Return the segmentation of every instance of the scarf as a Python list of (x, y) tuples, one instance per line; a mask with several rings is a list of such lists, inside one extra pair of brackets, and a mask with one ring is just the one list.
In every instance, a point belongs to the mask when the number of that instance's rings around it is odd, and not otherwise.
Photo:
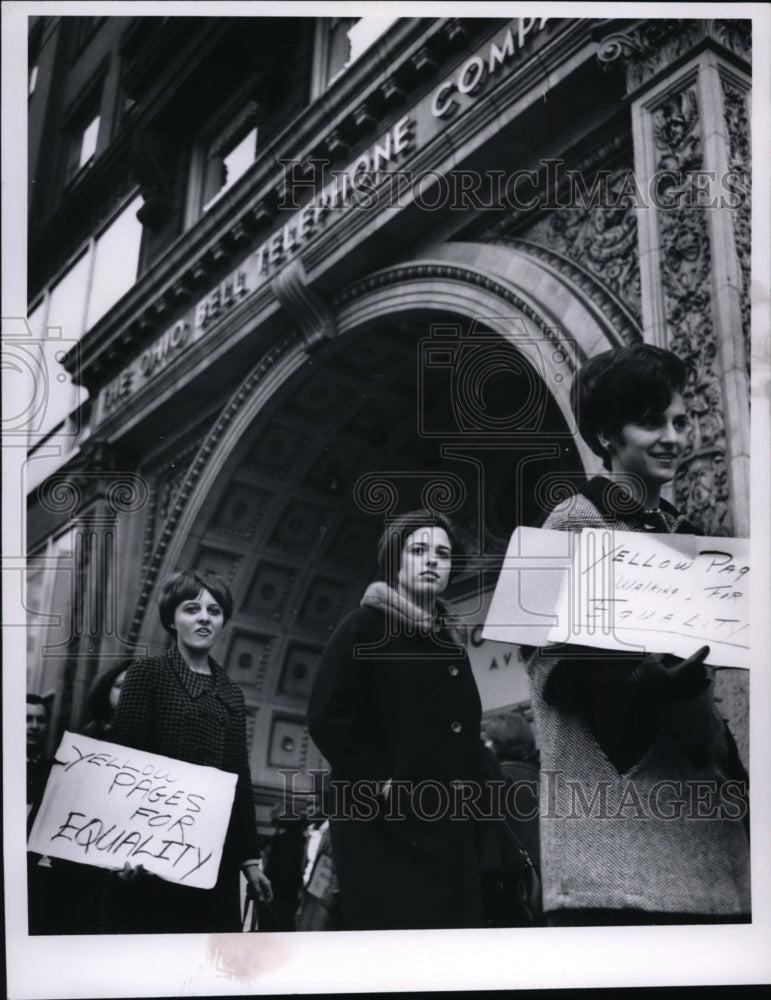
[(445, 631), (454, 643), (463, 649), (467, 644), (466, 630), (460, 621), (457, 612), (448, 603), (437, 598), (435, 610), (426, 609), (416, 604), (382, 581), (377, 581), (369, 585), (360, 602), (361, 607), (370, 607), (399, 622), (410, 626), (427, 635), (433, 632)]

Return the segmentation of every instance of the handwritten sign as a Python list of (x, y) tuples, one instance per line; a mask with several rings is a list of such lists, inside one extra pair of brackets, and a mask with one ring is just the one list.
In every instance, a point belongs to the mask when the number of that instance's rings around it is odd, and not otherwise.
[(615, 650), (670, 653), (686, 657), (705, 644), (711, 646), (707, 662), (724, 666), (749, 668), (749, 574), (749, 540), (616, 531), (611, 529), (585, 529), (579, 534), (519, 527), (512, 537), (483, 632), (484, 638), (529, 644), (570, 643)]
[(49, 779), (28, 843), (28, 849), (40, 854), (104, 868), (121, 869), (126, 861), (168, 880), (200, 888), (212, 888), (216, 882), (225, 835), (231, 811), (237, 776), (214, 768), (195, 765), (65, 732), (57, 751)]

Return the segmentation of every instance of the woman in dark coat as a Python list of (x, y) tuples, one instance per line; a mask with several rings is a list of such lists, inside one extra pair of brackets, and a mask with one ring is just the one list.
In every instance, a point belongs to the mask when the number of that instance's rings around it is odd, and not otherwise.
[(159, 604), (161, 623), (177, 642), (166, 654), (137, 662), (128, 668), (109, 738), (117, 744), (237, 774), (236, 790), (216, 885), (208, 890), (165, 881), (155, 876), (127, 871), (122, 881), (113, 875), (110, 886), (106, 931), (115, 932), (171, 933), (240, 931), (241, 927), (239, 870), (243, 870), (254, 897), (270, 901), (270, 885), (260, 870), (259, 851), (247, 749), (244, 700), (241, 692), (208, 653), (232, 611), (232, 598), (225, 582), (215, 574), (180, 573), (165, 584)]
[(388, 526), (379, 544), (379, 567), (384, 579), (369, 586), (358, 608), (348, 614), (334, 632), (324, 654), (309, 703), (308, 719), (310, 734), (332, 767), (330, 830), (344, 929), (375, 929), (467, 927), (485, 925), (480, 875), (479, 843), (480, 825), (473, 820), (472, 797), (478, 805), (485, 781), (480, 734), (481, 704), (462, 635), (439, 596), (447, 588), (456, 547), (454, 530), (443, 516), (422, 510), (401, 516)]

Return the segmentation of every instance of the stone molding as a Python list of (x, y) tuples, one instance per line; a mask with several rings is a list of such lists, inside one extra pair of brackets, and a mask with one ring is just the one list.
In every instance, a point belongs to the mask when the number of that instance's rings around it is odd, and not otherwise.
[(620, 60), (625, 73), (628, 96), (650, 84), (662, 73), (669, 73), (680, 59), (689, 57), (697, 48), (710, 43), (738, 58), (749, 66), (751, 59), (751, 20), (742, 20), (706, 19), (646, 19), (625, 30), (606, 32), (608, 27), (619, 24), (615, 21), (594, 32), (599, 42), (597, 57), (600, 64), (607, 67)]

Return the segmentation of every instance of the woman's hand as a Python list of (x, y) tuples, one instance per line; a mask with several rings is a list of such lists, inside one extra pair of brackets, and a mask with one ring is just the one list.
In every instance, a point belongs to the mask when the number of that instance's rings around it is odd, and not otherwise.
[(271, 902), (273, 898), (273, 892), (271, 884), (267, 877), (263, 873), (257, 863), (245, 865), (243, 869), (247, 882), (249, 892), (255, 900), (257, 904), (267, 904)]
[(152, 874), (147, 872), (143, 865), (139, 864), (135, 866), (130, 865), (129, 862), (125, 862), (123, 868), (117, 871), (118, 878), (123, 881), (131, 883), (135, 882), (138, 878), (142, 878)]
[(629, 684), (647, 697), (666, 699), (685, 699), (692, 698), (703, 692), (710, 683), (703, 662), (709, 653), (709, 646), (703, 646), (689, 658), (683, 660), (670, 654), (648, 654), (630, 673), (627, 679)]

